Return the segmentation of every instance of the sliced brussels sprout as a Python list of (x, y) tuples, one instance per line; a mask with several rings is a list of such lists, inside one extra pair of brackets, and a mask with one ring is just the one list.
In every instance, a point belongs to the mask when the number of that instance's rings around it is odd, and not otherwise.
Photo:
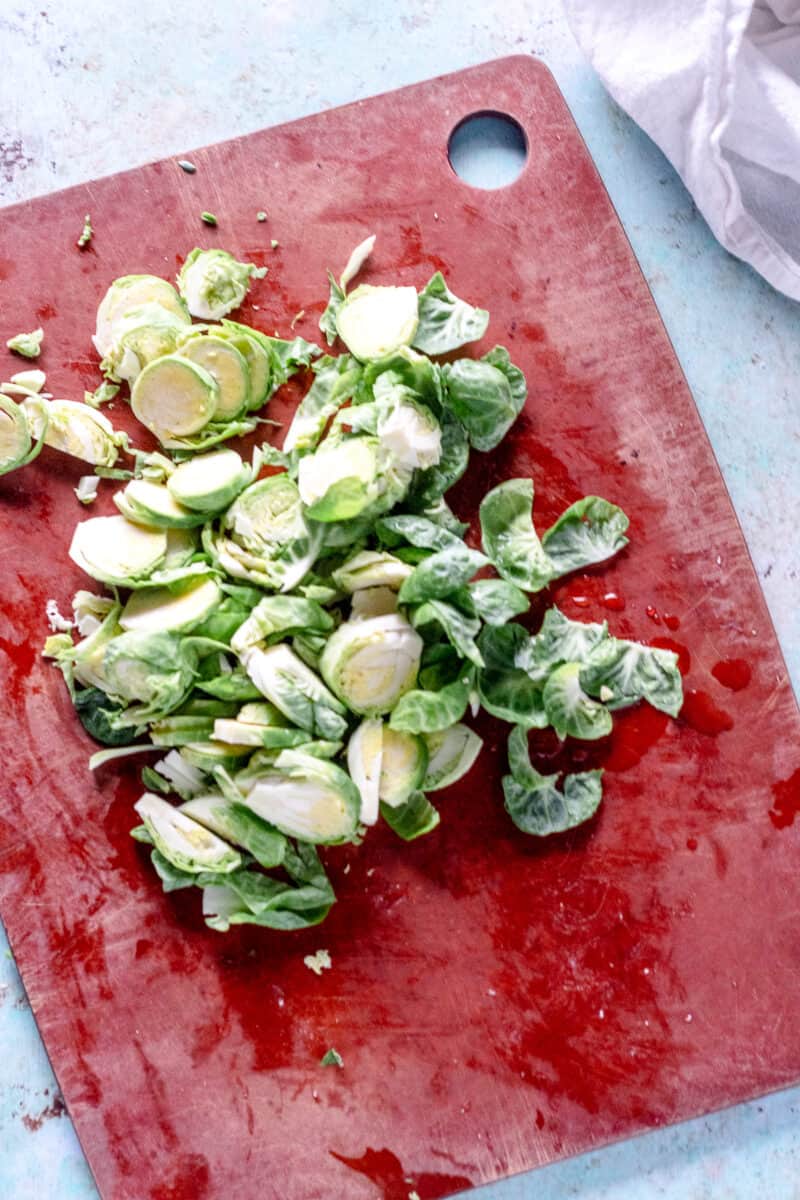
[(465, 725), (458, 723), (445, 730), (424, 735), (428, 750), (428, 765), (424, 779), (420, 785), (423, 791), (437, 790), (449, 786), (467, 773), (477, 758), (483, 745), (482, 739)]
[(226, 770), (235, 770), (242, 767), (247, 759), (252, 753), (252, 748), (227, 744), (213, 740), (184, 745), (181, 750), (181, 756), (189, 764), (203, 771), (211, 773), (216, 768), (222, 767)]
[(115, 381), (125, 380), (131, 387), (144, 367), (160, 357), (174, 352), (188, 325), (188, 319), (177, 316), (157, 303), (149, 303), (125, 313), (115, 331), (115, 340), (107, 355), (101, 360), (101, 368), (106, 376)]
[(214, 579), (201, 577), (178, 590), (159, 588), (133, 591), (121, 614), (119, 622), (123, 629), (154, 632), (164, 631), (175, 632), (187, 632), (196, 628), (222, 603), (222, 591)]
[(151, 793), (145, 793), (133, 807), (145, 825), (154, 845), (167, 860), (180, 870), (195, 874), (208, 871), (226, 874), (239, 868), (242, 864), (241, 855), (226, 842), (161, 798)]
[(322, 543), (322, 526), (311, 527), (306, 521), (297, 487), (287, 474), (277, 474), (253, 483), (244, 490), (229, 508), (224, 519), (224, 526), (230, 537), (208, 540), (209, 552), (216, 556), (222, 568), (236, 578), (242, 578), (283, 591), (289, 591), (300, 583), (316, 558)]
[(400, 387), (393, 389), (397, 394), (383, 409), (377, 420), (377, 433), (383, 446), (390, 452), (401, 465), (416, 469), (427, 469), (438, 464), (441, 457), (442, 432), (438, 421), (427, 407), (401, 395), (406, 389)]
[(0, 476), (29, 463), (38, 455), (44, 442), (45, 424), (36, 443), (33, 443), (26, 410), (4, 395), (0, 394)]
[(381, 765), (379, 784), (379, 800), (391, 807), (399, 807), (420, 787), (424, 778), (428, 762), (428, 752), (425, 740), (422, 736), (394, 730), (387, 726), (383, 728)]
[(384, 587), (397, 591), (412, 573), (413, 567), (390, 553), (366, 550), (358, 553), (349, 559), (331, 574), (333, 581), (343, 591), (349, 594), (365, 589)]
[(178, 810), (226, 841), (241, 847), (253, 856), (262, 867), (269, 869), (279, 866), (283, 861), (287, 845), (285, 837), (242, 804), (228, 800), (219, 795), (201, 795), (182, 804)]
[(198, 456), (179, 465), (167, 480), (167, 486), (175, 501), (187, 508), (205, 514), (218, 512), (227, 507), (252, 480), (252, 471), (232, 449), (223, 449)]
[(172, 285), (164, 279), (151, 275), (130, 275), (118, 278), (110, 286), (98, 308), (95, 336), (91, 339), (97, 351), (103, 359), (112, 351), (120, 324), (127, 313), (148, 304), (158, 304), (184, 324), (189, 325), (189, 315), (185, 305)]
[[(27, 393), (41, 393), (47, 378), (44, 370), (34, 368), (18, 372), (12, 375), (8, 384), (23, 390)], [(2, 385), (3, 388), (9, 385)]]
[(81, 403), (64, 400), (49, 401), (36, 397), (22, 402), (33, 436), (43, 437), (46, 445), (95, 465), (110, 467), (114, 465), (119, 455), (119, 447), (125, 436), (116, 432), (110, 421), (101, 413)]
[(68, 555), (79, 567), (96, 580), (127, 587), (131, 581), (149, 576), (164, 561), (167, 550), (167, 535), (165, 531), (134, 524), (122, 516), (94, 517), (77, 524)]
[(398, 613), (384, 616), (345, 622), (330, 637), (320, 660), (320, 670), (325, 681), (331, 689), (352, 711), (367, 716), (376, 716), (389, 712), (401, 697), (415, 686), (423, 645), (422, 639), (405, 618)]
[(193, 511), (176, 502), (171, 491), (166, 485), (152, 482), (144, 479), (138, 480), (134, 479), (121, 491), (114, 494), (114, 502), (122, 514), (131, 521), (159, 528), (192, 528), (204, 522), (205, 516)]
[(255, 411), (263, 406), (270, 394), (272, 367), (269, 353), (252, 330), (245, 326), (225, 321), (220, 328), (214, 328), (214, 335), (234, 345), (244, 358), (248, 367), (250, 387), (248, 406), (248, 411)]
[(113, 604), (97, 627), (68, 652), (74, 678), (87, 687), (99, 689), (104, 692), (111, 691), (111, 686), (104, 668), (104, 657), (107, 646), (120, 632), (119, 620), (121, 604)]
[(379, 813), (379, 793), (383, 744), (383, 722), (378, 718), (368, 718), (361, 723), (350, 738), (347, 749), (347, 764), (350, 775), (357, 787), (361, 796), (360, 821), (366, 825), (372, 825), (376, 823)]
[(206, 370), (216, 381), (219, 391), (218, 399), (214, 417), (215, 421), (231, 421), (249, 408), (250, 396), (250, 371), (246, 359), (233, 342), (216, 336), (191, 337), (179, 345), (180, 355)]
[(148, 708), (148, 713), (132, 712), (119, 719), (119, 726), (140, 723), (142, 719), (152, 719), (167, 714), (179, 706), (189, 691), (194, 678), (197, 661), (196, 652), (186, 641), (171, 633), (133, 630), (119, 633), (107, 643), (103, 656), (103, 670), (109, 682), (111, 694), (130, 702), (137, 701)]
[(188, 254), (177, 280), (179, 290), (193, 316), (203, 320), (218, 320), (242, 303), (247, 293), (251, 278), (263, 276), (267, 271), (250, 264), (239, 262), (229, 252), (219, 249), (205, 250), (196, 247)]
[(397, 593), (388, 587), (384, 586), (363, 588), (352, 594), (350, 619), (354, 620), (382, 616), (397, 612), (398, 608)]
[(132, 408), (137, 418), (163, 442), (175, 437), (184, 437), (198, 432), (214, 417), (219, 397), (219, 388), (215, 379), (202, 367), (177, 354), (165, 354), (143, 370), (136, 380), (131, 393)]
[(251, 785), (245, 804), (257, 814), (288, 836), (307, 842), (322, 844), (333, 844), (353, 839), (358, 826), (361, 803), (358, 789), (346, 772), (332, 763), (298, 751), (282, 751), (273, 769), (267, 771)]
[(416, 332), (418, 323), (418, 298), (414, 287), (377, 287), (362, 284), (346, 297), (336, 315), (336, 326), (339, 336), (354, 356), (362, 360), (383, 358), (403, 346), (410, 345)]
[(301, 498), (311, 518), (326, 522), (347, 520), (357, 516), (373, 502), (380, 493), (379, 475), (381, 463), (380, 444), (376, 438), (358, 436), (338, 441), (327, 439), (311, 454), (299, 461), (298, 484)]
[(345, 709), (317, 675), (284, 643), (265, 649), (253, 647), (243, 652), (241, 658), (248, 675), (259, 689), (290, 721), (318, 737), (338, 739), (346, 729)]

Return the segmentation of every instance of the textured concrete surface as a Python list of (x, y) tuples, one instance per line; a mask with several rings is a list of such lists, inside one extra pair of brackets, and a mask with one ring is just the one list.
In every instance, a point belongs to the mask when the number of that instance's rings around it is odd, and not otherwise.
[[(30, 9), (5, 0), (0, 6), (0, 202), (8, 203), (415, 81), (508, 53), (537, 53), (554, 71), (634, 246), (694, 393), (756, 564), (797, 693), (800, 689), (800, 608), (797, 604), (798, 542), (796, 519), (800, 481), (800, 439), (796, 395), (800, 369), (799, 310), (717, 246), (674, 173), (656, 148), (607, 97), (574, 45), (557, 0), (408, 0), (401, 6), (382, 0), (365, 7), (348, 0), (302, 5), (291, 0), (244, 0), (228, 9), (201, 9), (185, 0), (123, 0), (112, 8), (98, 0), (75, 5), (62, 0)], [(596, 1200), (751, 1200), (800, 1198), (799, 1088), (474, 1192), (487, 1200), (555, 1200), (576, 1195)], [(12, 961), (0, 934), (0, 1193), (18, 1200), (89, 1200), (97, 1195), (58, 1093)]]

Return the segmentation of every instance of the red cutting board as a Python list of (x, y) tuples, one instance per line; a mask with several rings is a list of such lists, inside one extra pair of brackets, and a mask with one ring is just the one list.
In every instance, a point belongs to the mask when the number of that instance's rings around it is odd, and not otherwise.
[[(606, 796), (598, 819), (576, 832), (540, 843), (514, 830), (501, 805), (505, 728), (481, 720), (489, 745), (467, 781), (441, 794), (442, 826), (410, 847), (379, 829), (362, 845), (324, 853), (339, 899), (327, 924), (304, 934), (206, 931), (195, 894), (162, 895), (141, 847), (129, 839), (138, 765), (88, 775), (89, 740), (79, 728), (58, 673), (38, 657), (48, 596), (63, 604), (86, 582), (65, 554), (74, 523), (85, 515), (71, 493), (82, 466), (46, 450), (32, 467), (0, 480), (5, 713), (0, 732), (7, 784), (0, 801), (1, 909), (36, 1017), (91, 1167), (105, 1200), (399, 1200), (436, 1197), (795, 1082), (800, 1076), (797, 895), (800, 717), (746, 547), (683, 376), (617, 218), (556, 86), (543, 65), (517, 56), (194, 153), (195, 176), (166, 161), (4, 211), (0, 225), (1, 338), (43, 324), (49, 387), (75, 399), (99, 377), (89, 338), (97, 302), (115, 275), (142, 270), (170, 276), (193, 244), (219, 245), (271, 268), (242, 318), (287, 335), (292, 315), (305, 310), (296, 330), (313, 338), (326, 293), (325, 267), (341, 268), (354, 244), (373, 231), (379, 239), (364, 280), (421, 285), (440, 267), (456, 292), (492, 310), (484, 346), (504, 342), (529, 379), (530, 403), (496, 454), (476, 456), (454, 504), (468, 518), (489, 485), (513, 475), (533, 475), (540, 528), (584, 492), (620, 502), (631, 515), (631, 546), (610, 565), (567, 580), (551, 591), (568, 616), (608, 621), (614, 634), (677, 647), (686, 673), (687, 706), (677, 722), (644, 707), (619, 714), (608, 743), (569, 751), (570, 763), (606, 765)], [(450, 170), (446, 150), (450, 130), (466, 115), (486, 109), (513, 114), (528, 134), (529, 161), (517, 183), (497, 191), (472, 190)], [(304, 954), (328, 948), (334, 967), (317, 979), (303, 964)], [(74, 245), (87, 210), (98, 232), (83, 254)], [(329, 1045), (343, 1054), (343, 1071), (317, 1066)], [(542, 734), (536, 761), (550, 767), (556, 749)], [(200, 225), (200, 210), (217, 213), (218, 230)], [(272, 404), (285, 417), (293, 395)], [(112, 511), (108, 493), (92, 511)]]

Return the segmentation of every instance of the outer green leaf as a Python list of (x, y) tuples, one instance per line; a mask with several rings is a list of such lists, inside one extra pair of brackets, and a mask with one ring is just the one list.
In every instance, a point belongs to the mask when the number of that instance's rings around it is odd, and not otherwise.
[(682, 679), (677, 665), (678, 659), (672, 651), (650, 647), (619, 639), (610, 638), (595, 647), (585, 661), (580, 673), (580, 683), (591, 695), (603, 695), (610, 710), (626, 707), (642, 699), (647, 700), (652, 706), (673, 716), (677, 716), (683, 703)]
[(473, 307), (450, 292), (441, 273), (437, 272), (418, 296), (419, 323), (413, 342), (414, 347), (430, 355), (440, 355), (456, 349), (465, 344), (480, 339), (485, 332), (489, 321), (489, 312)]
[(480, 631), (480, 620), (466, 615), (450, 604), (434, 599), (424, 603), (412, 611), (411, 616), (412, 623), (417, 629), (431, 622), (437, 622), (444, 631), (449, 641), (461, 657), (467, 659), (479, 667), (484, 667), (484, 660), (474, 640)]
[(474, 607), (479, 616), (489, 625), (501, 626), (529, 609), (530, 603), (525, 593), (513, 584), (503, 579), (489, 579), (478, 580), (470, 584), (468, 590)]
[(602, 771), (597, 770), (578, 774), (570, 774), (564, 778), (562, 791), (557, 786), (558, 775), (538, 776), (538, 785), (519, 783), (511, 774), (502, 780), (505, 799), (505, 807), (515, 825), (523, 832), (542, 837), (572, 829), (590, 819), (596, 813), (602, 798)]
[(411, 841), (432, 831), (440, 823), (440, 814), (430, 803), (423, 792), (415, 792), (402, 806), (394, 807), (381, 803), (380, 808), (382, 817), (398, 836), (407, 841)]
[(536, 592), (542, 589), (554, 578), (556, 571), (538, 539), (532, 521), (533, 483), (531, 479), (512, 479), (494, 488), (484, 497), (479, 510), (484, 550), (502, 577), (525, 591)]
[(513, 408), (518, 416), (524, 407), (527, 396), (527, 385), (524, 374), (521, 369), (511, 363), (508, 351), (503, 346), (496, 346), (481, 359), (502, 372), (507, 378), (511, 391)]
[(470, 676), (432, 692), (416, 689), (409, 692), (400, 699), (392, 712), (389, 723), (391, 728), (412, 733), (430, 733), (444, 730), (461, 719), (466, 711), (470, 692)]
[(402, 584), (398, 596), (400, 602), (406, 604), (420, 603), (427, 600), (443, 598), (468, 582), (472, 577), (487, 561), (483, 555), (460, 543), (431, 555), (417, 565), (412, 573)]
[(607, 736), (612, 730), (612, 717), (604, 705), (594, 700), (584, 691), (580, 681), (581, 663), (567, 663), (554, 671), (546, 681), (543, 691), (543, 700), (548, 719), (560, 738), (569, 736), (583, 740), (594, 740)]
[[(154, 848), (151, 852), (151, 862), (162, 883), (163, 891), (167, 893), (195, 886), (197, 879), (196, 875), (186, 872), (173, 865), (159, 850)], [(132, 831), (132, 836), (137, 834), (139, 830), (146, 830), (146, 826), (141, 826)], [(152, 840), (148, 834), (146, 841), (152, 843)], [(135, 840), (146, 840), (138, 835)]]
[(629, 543), (625, 533), (629, 524), (628, 516), (617, 506), (597, 496), (587, 496), (570, 506), (543, 535), (542, 544), (558, 575), (564, 575), (610, 558)]
[(502, 348), (497, 347), (481, 360), (461, 359), (443, 368), (446, 403), (467, 431), (471, 445), (476, 449), (486, 451), (495, 448), (504, 438), (520, 411), (519, 376), (510, 374), (511, 364), (501, 354)]
[(463, 542), (460, 537), (441, 525), (422, 515), (404, 514), (393, 514), (382, 518), (376, 523), (376, 531), (381, 540), (387, 545), (391, 547), (407, 542), (412, 546), (437, 551), (463, 546)]
[(586, 662), (592, 650), (608, 636), (607, 621), (600, 624), (575, 621), (566, 618), (555, 605), (546, 612), (540, 629), (534, 639), (532, 661), (536, 672), (543, 677), (553, 668), (567, 662)]
[(315, 379), (296, 410), (284, 442), (283, 451), (309, 452), (317, 446), (328, 421), (352, 395), (361, 375), (361, 366), (352, 356), (344, 354), (338, 357), (324, 356), (314, 364)]
[(440, 415), (441, 441), (439, 462), (434, 466), (416, 472), (409, 491), (408, 502), (412, 508), (424, 508), (437, 500), (464, 475), (469, 459), (469, 441), (466, 430), (459, 420), (446, 407)]
[[(120, 717), (124, 709), (116, 704), (100, 689), (93, 687), (75, 693), (74, 704), (79, 718), (86, 731), (97, 741), (109, 746), (124, 746), (130, 741), (132, 731), (129, 727), (119, 728), (112, 724), (113, 719)], [(134, 730), (134, 735), (140, 731)]]
[(338, 313), (346, 298), (346, 292), (337, 282), (331, 271), (327, 271), (330, 287), (330, 294), (328, 303), (319, 321), (319, 328), (324, 334), (329, 347), (333, 345), (338, 335), (336, 320)]

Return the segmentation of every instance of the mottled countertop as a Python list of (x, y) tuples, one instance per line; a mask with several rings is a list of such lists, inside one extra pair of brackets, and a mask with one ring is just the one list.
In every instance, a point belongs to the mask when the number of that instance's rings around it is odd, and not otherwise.
[[(658, 150), (610, 100), (574, 45), (558, 1), (408, 0), (402, 5), (321, 0), (310, 6), (281, 0), (207, 9), (181, 0), (123, 0), (112, 8), (98, 0), (44, 2), (32, 10), (8, 2), (0, 7), (0, 203), (12, 202), (506, 54), (536, 53), (551, 66), (587, 142), (646, 275), (706, 425), (764, 589), (796, 692), (800, 692), (800, 606), (797, 602), (800, 446), (797, 395), (800, 372), (800, 310), (718, 246), (678, 178)], [(487, 1200), (547, 1200), (578, 1195), (589, 1200), (750, 1200), (757, 1196), (788, 1200), (798, 1195), (800, 1089), (794, 1089), (473, 1192)], [(88, 1200), (96, 1194), (0, 930), (0, 1195), (19, 1200)]]

